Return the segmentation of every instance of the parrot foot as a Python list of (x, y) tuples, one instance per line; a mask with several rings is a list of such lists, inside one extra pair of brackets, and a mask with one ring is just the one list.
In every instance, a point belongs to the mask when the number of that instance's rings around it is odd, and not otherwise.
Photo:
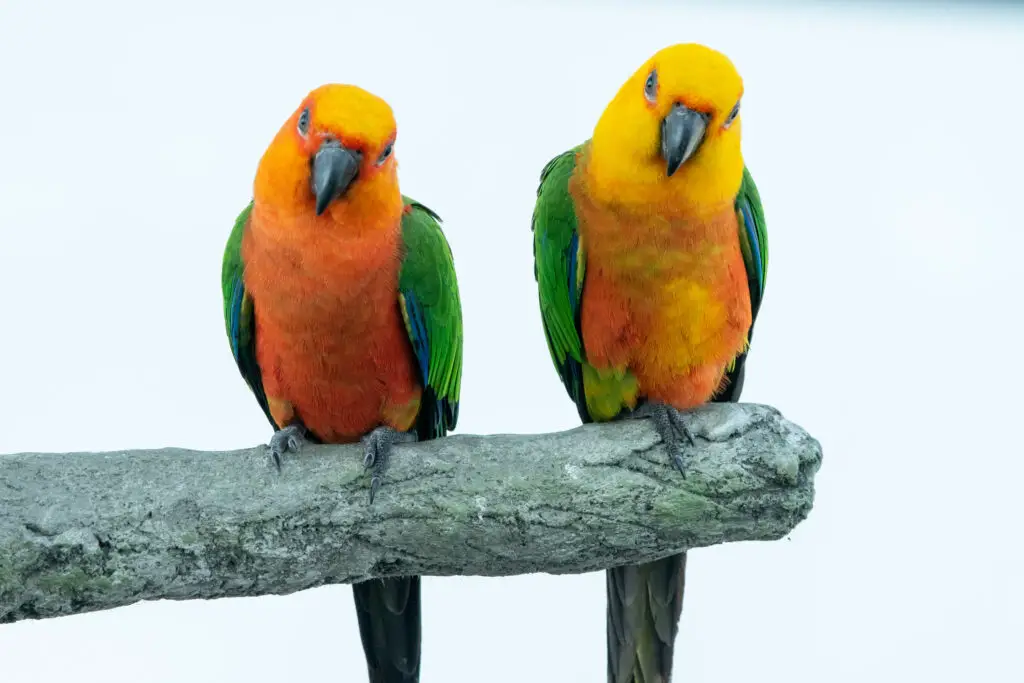
[(405, 443), (417, 441), (416, 433), (401, 432), (387, 426), (382, 426), (375, 429), (363, 438), (364, 454), (363, 464), (365, 468), (370, 469), (372, 473), (369, 496), (369, 504), (373, 503), (375, 496), (382, 484), (384, 476), (389, 466), (392, 446), (399, 443)]
[(666, 448), (676, 469), (685, 477), (685, 461), (684, 440), (691, 446), (695, 445), (693, 434), (687, 425), (685, 414), (670, 405), (659, 403), (645, 403), (624, 417), (632, 419), (638, 419), (647, 418), (651, 419)]
[(271, 438), (269, 443), (269, 447), (272, 459), (278, 472), (281, 470), (281, 459), (284, 454), (290, 451), (295, 452), (299, 451), (307, 441), (305, 437), (306, 431), (305, 427), (299, 424), (291, 424), (275, 432)]

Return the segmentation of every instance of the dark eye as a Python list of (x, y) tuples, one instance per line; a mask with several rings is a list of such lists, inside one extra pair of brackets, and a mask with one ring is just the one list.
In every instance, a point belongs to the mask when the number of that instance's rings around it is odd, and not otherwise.
[(653, 69), (650, 73), (645, 83), (644, 94), (648, 101), (652, 103), (656, 102), (658, 85), (657, 74), (656, 69)]
[(310, 112), (308, 108), (306, 108), (300, 113), (297, 124), (297, 130), (304, 138), (308, 133), (310, 122)]
[(388, 143), (386, 147), (382, 151), (376, 162), (378, 166), (383, 164), (391, 155), (393, 150), (394, 143), (393, 141)]
[(734, 121), (738, 115), (740, 110), (740, 102), (737, 102), (727, 117), (723, 124), (723, 128), (728, 128)]

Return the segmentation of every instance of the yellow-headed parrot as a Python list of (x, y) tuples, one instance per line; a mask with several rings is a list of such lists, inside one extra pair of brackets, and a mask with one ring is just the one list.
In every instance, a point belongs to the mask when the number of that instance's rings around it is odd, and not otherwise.
[[(554, 364), (584, 423), (635, 417), (652, 419), (676, 467), (683, 472), (687, 448), (694, 443), (685, 412), (709, 401), (737, 401), (742, 390), (746, 352), (764, 291), (767, 260), (767, 236), (761, 200), (741, 154), (739, 109), (744, 84), (727, 56), (698, 44), (682, 44), (660, 50), (629, 78), (603, 112), (590, 139), (551, 160), (543, 170), (533, 218), (535, 268), (545, 335)], [(645, 564), (607, 570), (607, 627), (608, 677), (609, 683), (663, 683), (671, 678), (673, 648), (682, 607), (686, 553)]]

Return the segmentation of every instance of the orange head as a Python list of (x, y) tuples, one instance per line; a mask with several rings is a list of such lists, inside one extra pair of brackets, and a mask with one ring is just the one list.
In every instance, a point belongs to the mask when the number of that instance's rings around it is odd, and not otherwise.
[(282, 218), (287, 217), (311, 224), (328, 221), (349, 224), (363, 222), (368, 218), (399, 217), (402, 205), (397, 176), (397, 165), (393, 152), (396, 135), (396, 124), (392, 110), (386, 101), (354, 85), (328, 84), (313, 90), (283, 125), (261, 159), (255, 180), (254, 195), (257, 208), (269, 209)]
[(587, 170), (592, 190), (616, 203), (640, 206), (673, 206), (698, 210), (717, 208), (733, 199), (740, 185), (744, 163), (741, 155), (739, 107), (743, 89), (742, 79), (729, 59), (719, 52), (698, 44), (679, 44), (660, 50), (637, 70), (621, 88), (602, 114), (593, 133)]

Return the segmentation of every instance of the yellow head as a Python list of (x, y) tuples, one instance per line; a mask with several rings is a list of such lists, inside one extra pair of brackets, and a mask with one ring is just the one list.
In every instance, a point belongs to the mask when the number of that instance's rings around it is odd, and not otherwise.
[(286, 214), (312, 224), (323, 214), (339, 222), (347, 222), (348, 218), (377, 215), (381, 211), (397, 215), (401, 210), (396, 161), (392, 152), (396, 136), (396, 122), (390, 106), (382, 99), (355, 85), (328, 84), (313, 90), (282, 126), (262, 158), (257, 173), (254, 190), (255, 202), (271, 207), (280, 214)]
[(744, 163), (741, 155), (739, 105), (743, 92), (743, 81), (729, 59), (719, 52), (698, 44), (679, 44), (660, 50), (633, 74), (603, 112), (593, 134), (586, 167), (587, 183), (594, 195), (623, 206), (651, 206), (698, 212), (714, 210), (733, 200), (740, 186)]

